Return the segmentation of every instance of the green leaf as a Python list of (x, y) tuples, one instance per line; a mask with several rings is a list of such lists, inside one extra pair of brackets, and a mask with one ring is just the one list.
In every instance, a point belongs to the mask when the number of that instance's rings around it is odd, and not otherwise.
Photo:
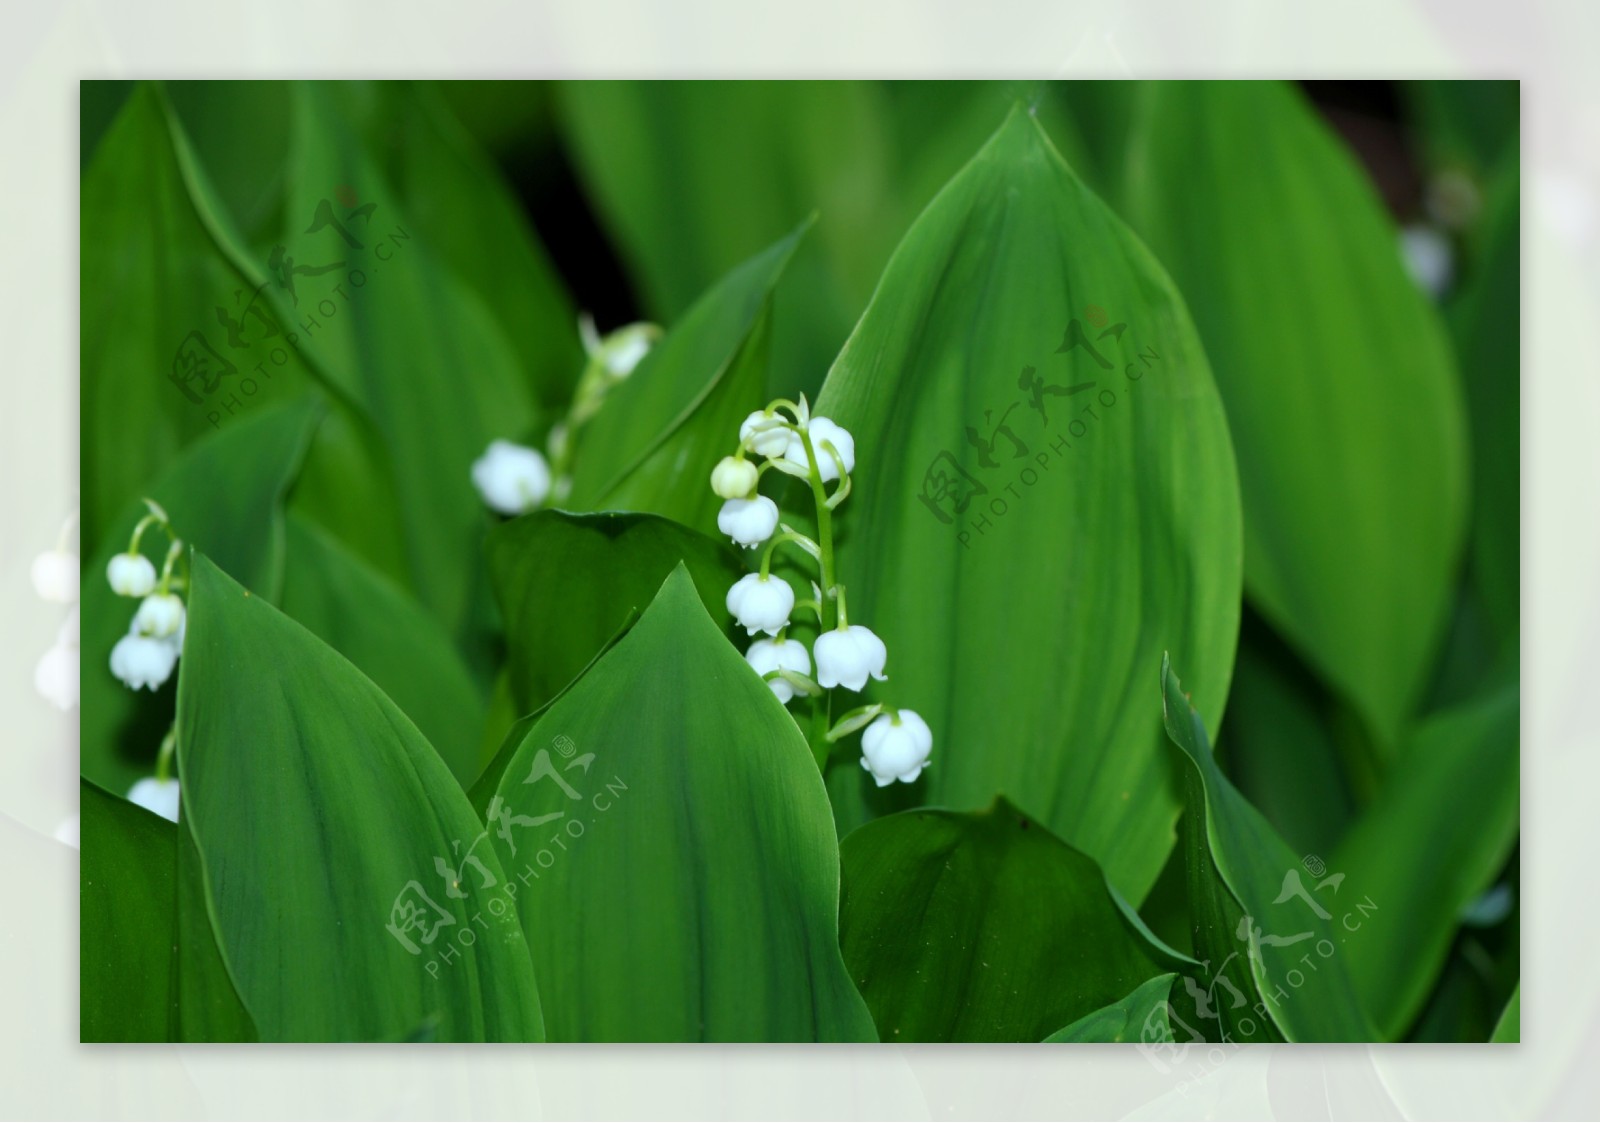
[(291, 513), (287, 522), (287, 558), (281, 607), (286, 613), (356, 666), (415, 723), (465, 789), (478, 773), (478, 738), (487, 703), (441, 627), (413, 598), (366, 565), (329, 533)]
[[(892, 701), (925, 717), (936, 743), (925, 787), (896, 798), (968, 808), (985, 806), (1002, 789), (1068, 843), (1094, 858), (1129, 901), (1141, 901), (1170, 851), (1178, 797), (1153, 708), (1139, 706), (1149, 668), (1170, 645), (1205, 668), (1201, 708), (1215, 721), (1226, 695), (1239, 612), (1239, 512), (1226, 424), (1202, 351), (1181, 300), (1153, 258), (1065, 166), (1035, 122), (1018, 106), (987, 145), (929, 206), (894, 254), (872, 302), (829, 375), (815, 410), (848, 428), (857, 442), (853, 491), (839, 510), (839, 565), (853, 622), (869, 626), (886, 640)], [(864, 772), (850, 764), (829, 780), (838, 816), (847, 829), (891, 803), (863, 795)], [(1030, 366), (1043, 384), (1037, 410), (1018, 378)], [(1082, 345), (1059, 352), (1069, 332), (1082, 333), (1105, 367)], [(1084, 386), (1080, 394), (1060, 395), (1050, 388)], [(995, 431), (1003, 421), (1017, 441)]]
[(1513, 992), (1512, 996), (1496, 1025), (1490, 1040), (1496, 1043), (1519, 1043), (1521, 1039), (1520, 1034), (1520, 983)]
[(1045, 1042), (1110, 1042), (1117, 1043), (1133, 1041), (1143, 1045), (1174, 1041), (1169, 1018), (1169, 994), (1178, 975), (1168, 973), (1151, 978), (1122, 999), (1085, 1016), (1045, 1038)]
[(177, 831), (175, 824), (110, 794), (87, 780), (80, 780), (80, 1041), (148, 1042), (174, 1040), (176, 1027), (176, 981), (172, 970), (175, 950)]
[[(1177, 748), (1186, 788), (1185, 835), (1197, 958), (1202, 958), (1212, 979), (1226, 977), (1227, 985), (1211, 982), (1205, 993), (1232, 1041), (1272, 1040), (1278, 1032), (1288, 1041), (1361, 1042), (1377, 1040), (1371, 1021), (1359, 1005), (1350, 980), (1348, 943), (1377, 906), (1355, 885), (1305, 859), (1311, 884), (1301, 877), (1301, 862), (1270, 826), (1221, 773), (1213, 760), (1203, 723), (1165, 658), (1162, 664), (1163, 712), (1168, 736)], [(1265, 1009), (1271, 1023), (1246, 1028)]]
[(564, 138), (599, 214), (635, 279), (641, 303), (663, 322), (674, 320), (719, 277), (813, 212), (821, 212), (817, 230), (779, 289), (773, 385), (788, 397), (814, 386), (867, 299), (895, 240), (909, 219), (891, 185), (891, 129), (882, 88), (866, 82), (584, 82), (562, 84), (558, 98)]
[(1515, 148), (1520, 118), (1520, 83), (1514, 80), (1416, 80), (1401, 83), (1401, 91), (1415, 119), (1413, 126), (1422, 143), (1430, 171), (1451, 170), (1465, 173), (1482, 180)]
[(464, 794), (430, 745), (392, 702), (335, 652), (196, 553), (193, 564), (193, 594), (178, 698), (182, 821), (193, 841), (222, 958), (263, 1039), (284, 1041), (387, 1040), (409, 1034), (432, 1016), (439, 1040), (534, 1040), (542, 1038), (539, 999), (522, 935), (504, 895), (507, 881)]
[(642, 360), (629, 378), (611, 390), (600, 410), (577, 435), (571, 506), (582, 509), (616, 509), (654, 512), (701, 531), (713, 531), (721, 501), (708, 487), (712, 467), (738, 444), (739, 425), (750, 412), (764, 408), (771, 293), (809, 222), (737, 268), (710, 289)]
[(339, 111), (334, 94), (318, 83), (293, 86), (289, 191), (284, 244), (297, 269), (330, 271), (296, 274), (293, 293), (282, 297), (305, 350), (334, 384), (369, 416), (388, 447), (415, 591), (424, 604), (481, 663), (493, 615), (487, 587), (473, 579), (483, 522), (482, 504), (470, 480), (471, 464), (495, 437), (520, 437), (533, 423), (533, 395), (519, 371), (513, 348), (482, 301), (444, 265), (440, 251), (423, 241), (414, 223)]
[(679, 563), (684, 562), (707, 609), (722, 620), (727, 591), (746, 571), (733, 548), (656, 515), (613, 513), (579, 515), (544, 510), (503, 523), (490, 533), (486, 548), (495, 591), (505, 620), (510, 688), (517, 714), (531, 713), (557, 695), (612, 638), (630, 614), (646, 607)]
[(883, 1041), (1034, 1041), (1119, 999), (1140, 984), (1184, 961), (1157, 943), (1115, 898), (1095, 861), (1060, 841), (1001, 797), (985, 812), (909, 811), (872, 822), (849, 834), (840, 846), (843, 871), (840, 941), (849, 971), (869, 1005)]
[[(135, 90), (114, 121), (84, 173), (81, 206), (80, 298), (82, 307), (80, 341), (83, 400), (96, 406), (83, 412), (82, 548), (86, 557), (97, 552), (113, 521), (193, 439), (234, 423), (233, 416), (253, 414), (261, 404), (304, 392), (308, 377), (296, 354), (278, 347), (244, 311), (255, 286), (218, 248), (212, 233), (215, 210), (191, 191), (194, 171), (157, 88), (146, 83)], [(220, 314), (247, 321), (237, 347), (230, 344)]]
[(794, 722), (708, 616), (685, 566), (678, 566), (638, 623), (530, 725), (486, 811), (500, 860), (517, 882), (516, 899), (541, 985), (548, 1034), (554, 1041), (662, 1041), (873, 1040), (872, 1020), (847, 975), (837, 941), (838, 855), (826, 795), (804, 740)]
[[(149, 488), (148, 494), (160, 503), (185, 542), (207, 551), (269, 602), (278, 598), (283, 568), (283, 498), (297, 471), (319, 412), (311, 402), (304, 400), (255, 411), (197, 443)], [(137, 498), (127, 503), (117, 519), (108, 521), (105, 541), (83, 571), (81, 613), (82, 645), (80, 737), (82, 774), (113, 793), (124, 794), (136, 780), (152, 773), (159, 746), (173, 718), (173, 686), (153, 692), (131, 690), (110, 673), (110, 650), (127, 632), (139, 602), (113, 593), (105, 577), (111, 556), (126, 550), (132, 530), (148, 510)], [(141, 543), (142, 552), (160, 569), (168, 544), (158, 530), (149, 530)]]
[(1252, 603), (1334, 689), (1358, 707), (1383, 753), (1390, 752), (1424, 685), (1448, 611), (1465, 522), (1466, 474), (1463, 417), (1448, 346), (1439, 318), (1403, 266), (1395, 229), (1356, 162), (1295, 92), (1280, 84), (1245, 83), (1163, 83), (1152, 89), (1130, 164), (1127, 214), (1189, 299), (1222, 394), (1237, 455), (1244, 508), (1245, 589)]
[(1489, 200), (1482, 255), (1470, 280), (1450, 306), (1448, 319), (1463, 380), (1471, 423), (1473, 513), (1470, 539), (1473, 585), (1483, 604), (1504, 660), (1515, 661), (1520, 624), (1520, 452), (1520, 170), (1514, 158), (1502, 171), (1496, 190)]
[(1432, 718), (1415, 729), (1378, 795), (1334, 853), (1333, 868), (1347, 874), (1350, 891), (1372, 900), (1378, 908), (1358, 933), (1351, 933), (1345, 952), (1352, 984), (1385, 1039), (1397, 1039), (1418, 1015), (1440, 973), (1464, 911), (1494, 882), (1517, 838), (1519, 815), (1519, 698), (1515, 683)]

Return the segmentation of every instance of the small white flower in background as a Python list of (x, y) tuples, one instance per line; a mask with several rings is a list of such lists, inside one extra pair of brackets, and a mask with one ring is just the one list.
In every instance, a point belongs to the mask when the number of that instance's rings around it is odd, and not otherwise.
[(771, 458), (784, 456), (792, 436), (781, 417), (757, 410), (749, 415), (740, 427), (740, 439), (758, 455)]
[(887, 677), (883, 672), (887, 656), (886, 644), (868, 628), (858, 625), (851, 625), (846, 628), (829, 631), (818, 637), (814, 645), (818, 683), (826, 689), (841, 685), (852, 691), (862, 691), (869, 677), (881, 681)]
[(43, 600), (54, 603), (69, 604), (79, 600), (79, 562), (76, 555), (57, 549), (39, 554), (32, 563), (30, 574), (36, 594)]
[(711, 486), (715, 494), (724, 499), (739, 499), (748, 497), (755, 490), (759, 476), (759, 470), (755, 464), (740, 457), (726, 456), (716, 465), (711, 475)]
[(1413, 279), (1429, 296), (1438, 299), (1449, 289), (1454, 276), (1453, 251), (1448, 237), (1437, 229), (1422, 225), (1410, 225), (1400, 232), (1402, 252), (1407, 268)]
[(627, 325), (601, 337), (593, 319), (587, 312), (580, 315), (580, 332), (586, 352), (591, 359), (598, 360), (614, 381), (625, 380), (648, 353), (662, 333), (657, 325), (642, 322)]
[(68, 711), (78, 704), (79, 696), (79, 665), (80, 653), (75, 641), (71, 644), (59, 642), (47, 650), (36, 665), (34, 679), (35, 688), (46, 700), (63, 712)]
[[(817, 459), (819, 473), (824, 482), (837, 481), (840, 473), (833, 457), (828, 454), (827, 448), (831, 446), (843, 463), (846, 472), (853, 472), (855, 464), (855, 448), (853, 436), (845, 429), (825, 417), (811, 417), (806, 427)], [(802, 468), (809, 467), (804, 444), (798, 434), (787, 433), (788, 440), (783, 453), (784, 458)]]
[(508, 515), (520, 515), (542, 503), (551, 490), (551, 473), (545, 458), (536, 450), (504, 440), (493, 440), (483, 456), (473, 463), (471, 473), (473, 481), (485, 503), (497, 512)]
[(750, 636), (760, 632), (774, 636), (787, 625), (795, 600), (792, 588), (783, 579), (757, 574), (748, 574), (733, 585), (726, 597), (726, 607)]
[[(811, 660), (804, 644), (797, 640), (791, 639), (780, 642), (763, 638), (752, 643), (746, 654), (746, 660), (758, 674), (764, 676), (770, 672), (785, 670), (808, 676), (811, 670)], [(767, 680), (767, 684), (780, 702), (787, 704), (794, 696), (794, 686), (780, 677)]]
[(176, 595), (168, 593), (148, 595), (141, 603), (133, 621), (133, 631), (141, 635), (157, 638), (177, 637), (184, 624), (185, 612), (182, 600)]
[(174, 637), (157, 638), (131, 633), (118, 641), (110, 655), (110, 667), (114, 675), (127, 686), (135, 690), (146, 687), (154, 691), (170, 677), (179, 656), (179, 647)]
[(725, 501), (717, 517), (719, 529), (736, 543), (752, 549), (770, 538), (777, 527), (779, 519), (779, 509), (772, 499), (759, 495), (752, 499), (729, 499)]
[(148, 595), (155, 588), (157, 577), (155, 566), (149, 559), (138, 553), (123, 553), (114, 556), (109, 563), (107, 573), (110, 586), (120, 596), (141, 597)]
[(874, 720), (862, 734), (862, 767), (871, 773), (879, 787), (887, 786), (897, 780), (908, 783), (915, 781), (930, 757), (932, 744), (932, 733), (925, 721), (913, 711), (901, 709), (896, 716), (885, 714)]
[(127, 797), (129, 801), (173, 822), (178, 822), (180, 797), (178, 780), (174, 779), (161, 780), (154, 777), (147, 777), (136, 782), (129, 791)]

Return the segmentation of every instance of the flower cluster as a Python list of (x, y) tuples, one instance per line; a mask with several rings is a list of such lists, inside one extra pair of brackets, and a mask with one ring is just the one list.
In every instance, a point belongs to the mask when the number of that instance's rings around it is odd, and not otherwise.
[[(110, 652), (110, 668), (114, 676), (132, 690), (157, 690), (170, 678), (181, 654), (186, 628), (186, 609), (180, 593), (186, 586), (186, 578), (176, 570), (185, 557), (182, 541), (177, 537), (162, 506), (147, 498), (149, 513), (136, 524), (126, 551), (113, 556), (107, 567), (107, 580), (115, 594), (140, 600), (126, 633)], [(164, 740), (158, 755), (157, 776), (139, 780), (128, 793), (129, 800), (175, 822), (178, 816), (178, 782), (168, 774), (176, 742), (175, 727)], [(144, 534), (153, 527), (161, 530), (168, 540), (168, 548), (159, 575), (153, 562), (140, 551)]]
[[(717, 518), (719, 529), (738, 545), (752, 550), (765, 545), (758, 571), (740, 578), (727, 593), (726, 608), (750, 636), (762, 635), (747, 650), (746, 660), (785, 705), (799, 694), (809, 697), (826, 725), (826, 693), (834, 687), (860, 693), (870, 680), (886, 681), (887, 646), (869, 627), (849, 623), (844, 586), (835, 580), (831, 514), (849, 494), (856, 461), (855, 438), (827, 417), (812, 416), (803, 396), (797, 404), (782, 399), (747, 417), (740, 427), (738, 448), (713, 468), (710, 487), (724, 502)], [(850, 711), (819, 736), (824, 747), (863, 727), (861, 763), (879, 785), (914, 781), (928, 763), (933, 737), (925, 721), (912, 711), (874, 702)], [(815, 540), (782, 522), (778, 503), (757, 491), (762, 476), (770, 470), (806, 481), (815, 503), (818, 535)], [(797, 602), (792, 585), (770, 572), (775, 549), (787, 543), (816, 562), (819, 572), (812, 599)], [(797, 606), (814, 614), (819, 633), (811, 648), (787, 634)]]
[(570, 462), (576, 432), (597, 412), (611, 389), (628, 378), (660, 336), (660, 328), (648, 323), (632, 323), (601, 338), (590, 315), (581, 315), (579, 326), (588, 361), (575, 389), (573, 401), (566, 417), (550, 429), (545, 452), (506, 440), (494, 440), (471, 468), (471, 478), (485, 504), (501, 515), (517, 516), (537, 508), (552, 496), (556, 502), (564, 501), (571, 489)]

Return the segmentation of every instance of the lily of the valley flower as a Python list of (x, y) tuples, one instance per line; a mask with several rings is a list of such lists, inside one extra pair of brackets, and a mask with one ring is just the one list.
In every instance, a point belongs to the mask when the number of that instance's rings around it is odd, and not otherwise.
[(122, 596), (141, 597), (148, 595), (155, 587), (157, 579), (156, 570), (152, 562), (141, 554), (130, 552), (116, 555), (110, 561), (107, 571), (109, 583), (114, 592)]
[(883, 672), (887, 656), (886, 645), (869, 629), (860, 625), (851, 625), (845, 628), (831, 630), (818, 637), (814, 646), (818, 684), (826, 688), (841, 686), (853, 691), (863, 690), (869, 677), (883, 682), (887, 677)]
[[(764, 676), (774, 671), (789, 671), (802, 675), (809, 675), (811, 671), (811, 660), (804, 644), (791, 638), (783, 641), (763, 639), (752, 643), (746, 654), (746, 660), (757, 673)], [(779, 676), (767, 680), (767, 684), (781, 703), (787, 703), (794, 697), (795, 687)]]
[(146, 597), (141, 603), (134, 617), (133, 630), (141, 635), (157, 638), (175, 637), (185, 623), (185, 609), (182, 601), (178, 596), (168, 593), (157, 593)]
[(900, 710), (896, 715), (884, 714), (872, 722), (862, 734), (862, 767), (872, 774), (878, 787), (884, 787), (898, 780), (909, 783), (916, 779), (929, 759), (932, 745), (932, 733), (925, 721), (912, 710)]
[[(840, 476), (838, 465), (828, 451), (829, 447), (835, 451), (847, 474), (855, 469), (855, 448), (853, 436), (846, 430), (827, 418), (814, 416), (805, 424), (817, 459), (817, 466), (823, 482), (836, 481)], [(808, 467), (807, 454), (800, 435), (787, 432), (788, 439), (782, 454), (784, 458), (802, 468)]]
[(740, 457), (726, 456), (716, 465), (711, 475), (711, 486), (715, 494), (724, 499), (740, 499), (749, 497), (755, 489), (759, 478), (759, 470), (755, 464)]
[(792, 434), (786, 427), (782, 418), (763, 411), (757, 411), (748, 415), (740, 428), (740, 440), (759, 456), (768, 457), (783, 457), (789, 446)]
[(147, 777), (136, 782), (128, 792), (129, 801), (173, 822), (178, 822), (180, 797), (178, 780), (170, 778)]
[(733, 498), (725, 501), (718, 515), (718, 528), (736, 543), (749, 548), (754, 548), (772, 536), (779, 522), (779, 509), (772, 499), (759, 495), (752, 499)]
[(545, 459), (537, 450), (503, 440), (496, 440), (491, 442), (483, 456), (473, 463), (471, 473), (473, 481), (485, 503), (497, 512), (512, 516), (522, 514), (543, 502), (551, 488), (551, 471)]
[(33, 561), (30, 572), (31, 579), (37, 595), (45, 601), (62, 604), (71, 604), (79, 598), (79, 565), (77, 556), (57, 548), (40, 554)]
[(625, 380), (642, 360), (662, 334), (658, 325), (642, 322), (630, 324), (601, 337), (591, 315), (583, 312), (579, 321), (580, 334), (587, 354), (593, 360), (598, 360), (613, 381)]
[(156, 638), (132, 632), (118, 641), (110, 655), (110, 667), (114, 675), (127, 686), (135, 690), (146, 687), (154, 691), (170, 677), (179, 655), (179, 648), (174, 636)]
[(762, 632), (774, 636), (787, 625), (795, 602), (793, 590), (784, 579), (758, 574), (748, 574), (733, 585), (726, 597), (726, 607), (750, 636)]

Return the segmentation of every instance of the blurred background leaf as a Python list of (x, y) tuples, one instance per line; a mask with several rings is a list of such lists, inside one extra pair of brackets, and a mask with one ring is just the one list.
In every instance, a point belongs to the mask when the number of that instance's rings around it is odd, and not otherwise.
[(1467, 462), (1462, 407), (1448, 344), (1438, 317), (1403, 266), (1395, 230), (1361, 171), (1293, 89), (1258, 83), (1162, 83), (1152, 89), (1131, 158), (1127, 213), (1190, 301), (1223, 397), (1237, 453), (1245, 513), (1245, 588), (1253, 605), (1306, 661), (1357, 707), (1371, 730), (1373, 755), (1355, 774), (1368, 795), (1423, 691), (1450, 607), (1467, 511)]

